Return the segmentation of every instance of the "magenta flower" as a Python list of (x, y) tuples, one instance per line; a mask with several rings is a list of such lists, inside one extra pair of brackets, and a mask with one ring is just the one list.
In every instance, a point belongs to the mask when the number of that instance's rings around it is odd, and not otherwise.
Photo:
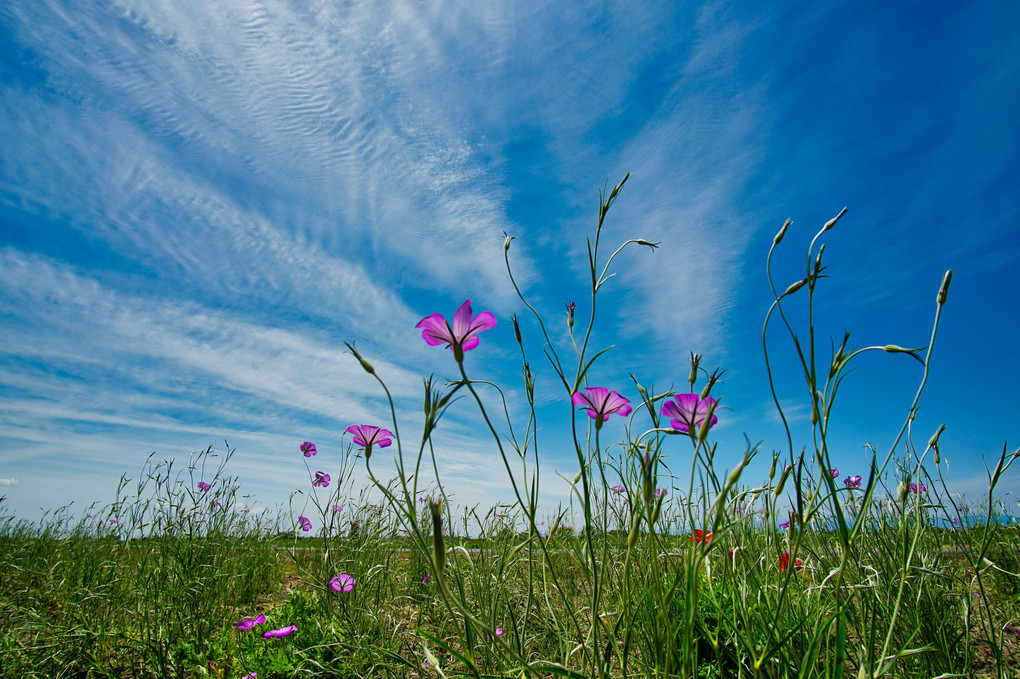
[(490, 312), (482, 312), (476, 316), (472, 316), (471, 300), (466, 300), (455, 313), (452, 327), (440, 313), (434, 313), (420, 321), (415, 327), (422, 329), (422, 338), (431, 346), (446, 344), (448, 348), (452, 349), (458, 362), (463, 361), (463, 352), (473, 349), (479, 344), (478, 333), (496, 326), (495, 316)]
[(356, 579), (350, 575), (342, 573), (331, 579), (330, 584), (331, 587), (334, 591), (347, 593), (352, 591), (356, 583)]
[(330, 475), (321, 471), (315, 471), (315, 477), (312, 483), (313, 487), (328, 487), (330, 480)]
[(310, 442), (306, 441), (301, 444), (300, 449), (305, 457), (310, 457), (316, 455), (317, 451), (316, 446)]
[(919, 483), (911, 483), (909, 488), (911, 493), (916, 494), (926, 493), (926, 488), (923, 484)]
[(710, 411), (714, 411), (709, 422), (709, 427), (713, 426), (718, 422), (714, 410), (717, 404), (717, 400), (711, 397), (700, 399), (698, 395), (689, 393), (676, 394), (673, 401), (669, 401), (663, 405), (661, 412), (663, 416), (671, 418), (671, 425), (673, 429), (685, 433), (694, 433), (704, 422)]
[(845, 486), (849, 489), (857, 489), (861, 488), (862, 478), (859, 474), (855, 476), (849, 476), (844, 479)]
[(277, 638), (288, 637), (293, 633), (299, 631), (298, 627), (295, 625), (290, 625), (282, 628), (269, 631), (264, 634), (264, 638)]
[(839, 472), (838, 468), (833, 468), (828, 471), (833, 479), (838, 478)]
[(243, 679), (256, 679), (259, 673), (255, 672), (250, 673), (252, 674), (247, 675), (244, 677), (241, 678)]
[(616, 486), (612, 486), (610, 490), (617, 494), (621, 494), (625, 492), (625, 487), (621, 485), (614, 485)]
[(372, 447), (376, 445), (381, 448), (389, 447), (392, 442), (393, 433), (386, 429), (370, 425), (351, 425), (345, 431), (352, 434), (354, 443), (364, 447), (366, 459), (370, 458)]
[(342, 512), (343, 511), (343, 507), (337, 504), (334, 504), (330, 506), (334, 511), (338, 512)]
[(422, 586), (428, 583), (431, 578), (431, 573), (426, 573), (426, 575), (422, 581), (421, 582)]
[(666, 496), (668, 493), (666, 489), (658, 488), (655, 491), (655, 497), (657, 498), (661, 496)]
[(574, 405), (588, 407), (588, 415), (595, 420), (596, 430), (601, 427), (606, 418), (613, 414), (618, 414), (624, 417), (628, 415), (632, 410), (627, 399), (616, 392), (603, 387), (585, 387), (586, 395), (579, 392), (574, 393), (571, 399)]
[(246, 620), (238, 621), (236, 624), (237, 629), (244, 631), (249, 630), (260, 624), (264, 623), (266, 619), (264, 615), (260, 615), (255, 618), (250, 618)]
[(211, 486), (211, 485), (205, 482), (201, 481), (197, 484), (198, 489), (204, 492), (210, 490)]
[(303, 516), (299, 516), (298, 522), (301, 529), (306, 532), (311, 530), (311, 523), (308, 518)]
[[(496, 636), (501, 636), (504, 634), (504, 630), (501, 628), (497, 627), (495, 631)], [(485, 635), (486, 639), (490, 639), (492, 637), (491, 636), (487, 634)]]

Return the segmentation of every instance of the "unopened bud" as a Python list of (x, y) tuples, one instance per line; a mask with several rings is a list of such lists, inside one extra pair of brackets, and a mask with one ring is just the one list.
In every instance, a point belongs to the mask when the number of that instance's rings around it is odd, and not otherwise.
[(657, 521), (660, 514), (662, 505), (667, 494), (663, 493), (658, 496), (651, 515), (651, 522), (653, 525)]
[(952, 269), (946, 271), (937, 296), (937, 303), (940, 305), (945, 304), (949, 287), (953, 273)]
[(702, 358), (700, 354), (691, 352), (691, 368), (689, 376), (689, 383), (692, 388), (697, 379), (700, 362)]
[(808, 279), (803, 279), (790, 285), (783, 294), (782, 296), (786, 296), (790, 295), (794, 293), (803, 287), (808, 281)]
[(446, 555), (442, 524), (442, 517), (441, 513), (442, 505), (442, 500), (430, 503), (433, 525), (434, 559), (437, 577), (442, 576), (445, 565), (445, 559)]
[(628, 550), (632, 550), (637, 542), (641, 519), (641, 514), (635, 513), (633, 517), (631, 528), (628, 537)]
[(361, 366), (368, 374), (375, 375), (374, 367), (358, 353), (351, 344), (344, 342), (348, 349), (355, 357), (359, 362)]
[(508, 235), (504, 231), (504, 251), (507, 252), (510, 246), (510, 242), (515, 238)]
[(512, 321), (514, 329), (516, 342), (520, 345), (522, 344), (522, 335), (519, 326), (519, 322), (516, 314), (512, 316)]
[(567, 304), (568, 318), (568, 327), (572, 328), (574, 324), (574, 315), (576, 304), (572, 301)]
[(844, 207), (837, 216), (830, 220), (824, 225), (823, 230), (828, 230), (834, 227), (838, 221), (847, 211), (847, 207)]
[(774, 246), (779, 244), (783, 239), (788, 228), (792, 224), (792, 220), (788, 218), (774, 238)]

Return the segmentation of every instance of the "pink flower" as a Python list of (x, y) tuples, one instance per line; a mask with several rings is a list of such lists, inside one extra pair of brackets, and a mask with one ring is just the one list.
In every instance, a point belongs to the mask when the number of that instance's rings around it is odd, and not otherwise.
[(916, 494), (921, 494), (926, 492), (926, 488), (923, 484), (919, 483), (911, 483), (909, 488), (911, 493)]
[[(497, 627), (495, 631), (495, 635), (497, 636), (501, 636), (504, 634), (504, 630), (501, 628)], [(487, 634), (486, 633), (485, 638), (490, 640), (491, 636)]]
[(205, 482), (201, 481), (197, 484), (198, 489), (204, 492), (208, 491), (211, 487), (211, 485)]
[(334, 504), (330, 506), (334, 511), (338, 512), (342, 512), (343, 511), (343, 507), (337, 504)]
[(344, 431), (351, 434), (354, 442), (356, 444), (364, 447), (366, 459), (370, 458), (372, 447), (377, 444), (381, 449), (390, 446), (392, 442), (393, 433), (386, 429), (370, 425), (351, 425)]
[(668, 493), (666, 489), (661, 488), (657, 488), (655, 491), (655, 497), (657, 498), (661, 496), (665, 496), (669, 494)]
[(702, 426), (710, 411), (713, 413), (709, 422), (709, 427), (713, 426), (718, 422), (714, 411), (718, 401), (710, 396), (700, 400), (699, 395), (688, 393), (676, 394), (673, 401), (669, 401), (663, 405), (661, 412), (663, 416), (671, 418), (671, 425), (673, 429), (685, 433), (693, 433)]
[(490, 312), (482, 312), (476, 316), (472, 316), (471, 300), (467, 300), (459, 307), (454, 316), (452, 327), (440, 313), (434, 313), (420, 321), (415, 327), (423, 330), (422, 337), (430, 346), (437, 346), (445, 344), (454, 351), (456, 360), (460, 363), (463, 359), (463, 352), (473, 349), (479, 344), (478, 333), (496, 326), (495, 316)]
[(256, 679), (259, 673), (255, 672), (250, 673), (252, 674), (247, 675), (244, 677), (241, 678), (243, 679)]
[(331, 587), (334, 591), (347, 593), (352, 591), (356, 583), (356, 579), (350, 575), (342, 573), (331, 579), (330, 584)]
[(860, 489), (862, 481), (862, 478), (859, 474), (854, 476), (849, 476), (844, 479), (845, 486), (849, 489)]
[(325, 487), (329, 485), (330, 479), (330, 475), (321, 471), (315, 471), (315, 477), (312, 483), (313, 487)]
[(300, 449), (305, 457), (310, 457), (316, 455), (317, 451), (316, 446), (310, 442), (306, 441), (301, 444)]
[(244, 631), (249, 630), (258, 625), (264, 623), (266, 619), (264, 615), (260, 615), (255, 618), (251, 618), (237, 622), (236, 625), (237, 629)]
[(299, 631), (298, 627), (295, 625), (292, 625), (269, 631), (264, 634), (264, 638), (277, 638), (288, 637), (293, 633)]
[(829, 471), (832, 478), (837, 478), (839, 474), (838, 468), (833, 468), (829, 470)]
[(426, 575), (421, 582), (422, 586), (428, 583), (431, 577), (431, 573), (427, 573)]
[(611, 486), (610, 490), (617, 494), (621, 494), (625, 492), (625, 487), (621, 485)]
[(588, 407), (588, 416), (595, 420), (596, 429), (601, 427), (606, 418), (613, 414), (618, 414), (624, 417), (628, 415), (632, 410), (627, 399), (616, 392), (603, 387), (588, 387), (584, 390), (588, 393), (575, 392), (571, 398), (573, 405)]
[(298, 521), (300, 529), (306, 532), (311, 530), (311, 523), (308, 518), (300, 515)]

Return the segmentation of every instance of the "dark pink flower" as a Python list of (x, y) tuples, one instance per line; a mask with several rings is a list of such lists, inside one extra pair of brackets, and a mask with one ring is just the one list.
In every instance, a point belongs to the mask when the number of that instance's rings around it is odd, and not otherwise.
[(714, 411), (718, 401), (711, 397), (699, 398), (697, 394), (683, 393), (675, 395), (674, 401), (669, 401), (663, 405), (661, 412), (663, 416), (671, 418), (671, 427), (678, 431), (686, 433), (693, 433), (700, 428), (711, 410), (713, 412), (708, 427), (714, 426), (718, 421)]
[(299, 631), (298, 627), (294, 625), (284, 627), (269, 631), (264, 634), (264, 638), (277, 638), (288, 637), (293, 633)]
[(351, 425), (344, 431), (351, 434), (354, 442), (356, 444), (364, 447), (366, 459), (370, 457), (373, 445), (382, 448), (390, 446), (392, 442), (393, 433), (386, 429), (370, 425)]
[(616, 392), (603, 387), (585, 387), (585, 393), (578, 392), (574, 393), (571, 400), (574, 405), (587, 407), (589, 417), (595, 419), (595, 425), (597, 429), (601, 427), (606, 418), (613, 414), (618, 414), (624, 417), (628, 415), (632, 410), (627, 399)]
[(197, 484), (198, 489), (204, 492), (208, 491), (211, 487), (211, 485), (205, 482), (201, 481)]
[(264, 615), (260, 615), (255, 618), (251, 618), (237, 622), (236, 625), (237, 629), (242, 630), (249, 630), (260, 624), (264, 623), (266, 619)]
[(310, 457), (316, 455), (317, 451), (316, 446), (310, 442), (306, 441), (301, 444), (300, 449), (305, 457)]
[(862, 481), (862, 478), (859, 474), (854, 476), (849, 476), (844, 479), (845, 486), (849, 489), (860, 489)]
[(495, 316), (490, 312), (482, 312), (476, 316), (472, 315), (471, 301), (467, 300), (459, 307), (454, 316), (452, 327), (440, 313), (434, 313), (420, 321), (415, 327), (421, 329), (423, 339), (431, 346), (437, 346), (445, 344), (454, 351), (458, 361), (462, 360), (464, 351), (471, 350), (479, 344), (478, 333), (496, 326)]
[(337, 504), (334, 504), (330, 506), (334, 511), (338, 512), (342, 512), (343, 511), (343, 507)]
[(300, 529), (306, 532), (311, 530), (311, 523), (308, 518), (300, 515), (298, 521)]
[(330, 584), (331, 587), (334, 591), (347, 593), (352, 591), (356, 583), (356, 579), (350, 575), (342, 573), (331, 579)]
[(833, 468), (829, 470), (829, 472), (832, 478), (837, 478), (839, 474), (838, 468)]
[(431, 573), (426, 573), (426, 575), (422, 581), (421, 582), (422, 586), (428, 583), (431, 577)]
[(914, 494), (922, 494), (926, 492), (926, 487), (921, 483), (910, 483), (910, 492)]
[(328, 487), (330, 480), (330, 474), (320, 471), (315, 471), (315, 477), (312, 483), (313, 487)]
[(625, 487), (621, 485), (611, 486), (610, 490), (617, 494), (621, 494), (625, 492)]

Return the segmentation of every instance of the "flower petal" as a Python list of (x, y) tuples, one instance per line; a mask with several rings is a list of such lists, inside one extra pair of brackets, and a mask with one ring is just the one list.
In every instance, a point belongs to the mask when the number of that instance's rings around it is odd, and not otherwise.
[(445, 343), (452, 346), (455, 341), (445, 317), (438, 313), (434, 313), (429, 316), (421, 320), (415, 327), (423, 330), (422, 335), (423, 339), (431, 346), (437, 346)]

